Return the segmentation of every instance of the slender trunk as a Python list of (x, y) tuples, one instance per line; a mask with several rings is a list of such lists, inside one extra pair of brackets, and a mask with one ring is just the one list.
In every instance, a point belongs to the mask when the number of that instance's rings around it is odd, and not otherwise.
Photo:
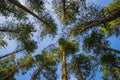
[(75, 35), (77, 35), (89, 29), (95, 27), (99, 27), (97, 26), (103, 23), (112, 21), (120, 17), (120, 7), (119, 7), (117, 8), (110, 13), (112, 14), (109, 14), (109, 15), (98, 20), (92, 21), (82, 26), (76, 27), (71, 30), (71, 32)]
[(47, 25), (51, 27), (48, 23), (41, 18), (29, 9), (21, 4), (16, 0), (7, 0), (16, 6), (27, 12), (38, 19), (39, 20), (46, 24)]
[(39, 80), (41, 80), (41, 74), (38, 74), (40, 75), (36, 78)]
[(25, 61), (25, 62), (20, 64), (20, 65), (15, 66), (15, 69), (10, 72), (6, 75), (5, 76), (3, 79), (4, 80), (8, 80), (10, 76), (14, 75), (18, 70), (29, 64), (32, 64), (31, 61)]
[(31, 80), (35, 80), (38, 76), (42, 70), (43, 68), (43, 66), (42, 66), (38, 68), (33, 75), (31, 79)]
[(78, 64), (78, 63), (75, 64), (80, 78), (80, 80), (84, 80), (83, 77), (82, 73)]
[(63, 0), (63, 9), (64, 19), (65, 17), (65, 11), (66, 13), (65, 6), (65, 2), (66, 4), (65, 0)]
[(11, 75), (15, 75), (13, 74), (18, 71), (22, 66), (23, 68), (23, 65), (21, 65), (14, 70), (7, 74), (3, 79), (4, 80), (8, 80)]
[(21, 49), (16, 51), (15, 51), (5, 55), (0, 57), (0, 60), (7, 57), (11, 55), (14, 55), (20, 52), (25, 50), (26, 49)]
[(120, 54), (120, 50), (118, 50), (111, 48), (104, 46), (98, 45), (100, 44), (96, 44), (94, 45), (100, 48), (105, 50), (109, 50), (117, 53)]
[(66, 53), (63, 49), (62, 58), (62, 80), (68, 80), (67, 76), (67, 72), (66, 59)]

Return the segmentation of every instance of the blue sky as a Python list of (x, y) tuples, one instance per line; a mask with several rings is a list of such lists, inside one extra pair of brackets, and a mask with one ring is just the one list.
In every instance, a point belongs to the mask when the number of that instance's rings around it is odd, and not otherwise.
[[(55, 43), (53, 42), (57, 42), (56, 41), (59, 37), (59, 35), (57, 36), (53, 39), (49, 38), (51, 37), (46, 37), (44, 40), (37, 44), (39, 45), (38, 48), (33, 55), (40, 53), (41, 50), (46, 47), (50, 44)], [(8, 46), (4, 49), (1, 50), (2, 55), (5, 53), (13, 52), (11, 51), (14, 50), (16, 46), (16, 42), (12, 40), (6, 40), (9, 41), (10, 45), (9, 43)], [(30, 72), (29, 70), (25, 76), (20, 75), (22, 74), (20, 73), (15, 75), (15, 76), (17, 79), (18, 80), (30, 80), (30, 78), (32, 74), (32, 72), (35, 70), (30, 70)], [(111, 0), (87, 0), (101, 6), (106, 6), (113, 1)], [(117, 43), (120, 43), (120, 40), (113, 36), (114, 37), (109, 38), (110, 42), (111, 42), (111, 46), (114, 46), (112, 47), (120, 50), (119, 44)], [(54, 16), (52, 16), (55, 21), (57, 24), (59, 28), (60, 28), (62, 24), (60, 22), (57, 18), (55, 14)], [(48, 11), (49, 11), (51, 15), (54, 14), (54, 11), (51, 10), (51, 5), (45, 4)], [(60, 70), (61, 67), (59, 67), (59, 72), (58, 70), (59, 78), (58, 80), (61, 80), (61, 68)], [(100, 79), (101, 75), (102, 74), (98, 73), (97, 74), (96, 80), (102, 80)], [(25, 5), (25, 0), (20, 0), (21, 3)], [(72, 76), (71, 80), (77, 80)], [(50, 4), (51, 1), (52, 0), (48, 0)], [(1, 18), (0, 21), (2, 21)], [(61, 64), (59, 65), (61, 66)], [(44, 80), (43, 78), (42, 80)], [(37, 41), (37, 38), (36, 39)], [(14, 47), (11, 47), (12, 46)]]

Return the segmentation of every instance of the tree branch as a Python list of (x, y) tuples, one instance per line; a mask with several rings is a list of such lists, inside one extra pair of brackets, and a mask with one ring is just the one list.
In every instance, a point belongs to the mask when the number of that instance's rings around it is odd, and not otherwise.
[(19, 31), (16, 30), (10, 29), (4, 28), (6, 29), (0, 29), (0, 32), (10, 32), (17, 33)]
[(17, 50), (15, 51), (10, 53), (0, 57), (0, 60), (9, 56), (12, 55), (16, 54), (25, 50), (26, 49), (19, 49), (21, 50)]
[(89, 23), (82, 26), (77, 27), (73, 28), (70, 32), (74, 35), (76, 36), (76, 35), (80, 34), (85, 31), (91, 28), (96, 27), (97, 27), (101, 24), (105, 22), (109, 22), (114, 20), (120, 17), (120, 7), (117, 8), (110, 13), (110, 14), (105, 17), (102, 18), (98, 20), (89, 22)]
[(7, 0), (16, 6), (27, 12), (33, 16), (47, 25), (51, 27), (49, 24), (37, 15), (26, 7), (21, 4), (16, 0)]
[(117, 49), (110, 48), (106, 46), (102, 46), (98, 44), (93, 44), (96, 46), (100, 48), (105, 50), (109, 50), (117, 53), (120, 54), (120, 50), (115, 50)]

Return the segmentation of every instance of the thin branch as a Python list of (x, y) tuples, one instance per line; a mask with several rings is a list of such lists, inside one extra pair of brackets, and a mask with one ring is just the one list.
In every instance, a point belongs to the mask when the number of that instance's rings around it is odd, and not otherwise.
[(0, 29), (0, 32), (10, 32), (17, 33), (19, 31), (16, 30), (10, 29), (4, 28), (6, 29)]
[(106, 46), (102, 46), (98, 44), (96, 44), (94, 45), (100, 48), (105, 50), (109, 50), (117, 53), (120, 54), (120, 50), (115, 50), (117, 49), (110, 48)]
[(17, 50), (13, 52), (12, 52), (1, 57), (0, 56), (0, 60), (7, 57), (11, 55), (14, 55), (25, 50), (26, 49), (19, 49), (21, 50)]

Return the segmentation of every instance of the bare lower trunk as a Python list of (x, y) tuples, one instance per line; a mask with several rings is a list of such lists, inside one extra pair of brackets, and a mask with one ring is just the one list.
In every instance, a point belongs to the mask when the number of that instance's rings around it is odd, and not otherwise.
[(67, 72), (66, 59), (66, 53), (67, 52), (63, 51), (62, 56), (62, 80), (68, 80), (67, 76)]
[(84, 80), (83, 77), (82, 73), (78, 64), (78, 63), (75, 64), (80, 78), (80, 80)]

